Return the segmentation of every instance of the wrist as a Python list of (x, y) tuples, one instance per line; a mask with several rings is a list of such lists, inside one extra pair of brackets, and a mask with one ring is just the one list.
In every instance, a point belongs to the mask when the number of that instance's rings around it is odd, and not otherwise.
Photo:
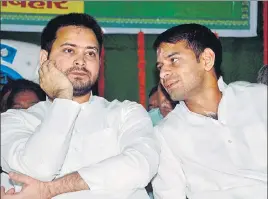
[(73, 96), (72, 95), (60, 94), (61, 95), (57, 95), (55, 98), (65, 99), (72, 100), (73, 98)]
[(72, 100), (73, 98), (73, 91), (68, 91), (64, 92), (59, 92), (56, 96), (55, 98), (67, 99)]
[(44, 184), (45, 189), (44, 193), (45, 191), (45, 198), (51, 199), (52, 198), (56, 196), (56, 193), (54, 192), (53, 185), (53, 181), (49, 182), (44, 182), (45, 186)]

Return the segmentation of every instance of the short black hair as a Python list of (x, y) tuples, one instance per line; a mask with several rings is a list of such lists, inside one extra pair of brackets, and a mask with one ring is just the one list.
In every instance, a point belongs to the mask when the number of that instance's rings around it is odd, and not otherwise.
[(11, 80), (7, 80), (9, 81), (5, 84), (3, 86), (0, 93), (0, 99), (2, 99), (6, 93), (8, 93), (12, 88), (12, 84), (14, 80), (10, 79)]
[(99, 55), (101, 52), (101, 50), (103, 42), (103, 34), (101, 28), (95, 19), (91, 16), (86, 14), (78, 13), (71, 13), (69, 14), (59, 15), (49, 21), (45, 28), (43, 30), (41, 36), (41, 49), (46, 50), (49, 55), (53, 44), (56, 39), (56, 36), (57, 32), (61, 27), (72, 26), (84, 27), (92, 30), (96, 36), (99, 46)]
[(30, 91), (34, 92), (40, 101), (45, 101), (46, 99), (46, 94), (38, 84), (29, 80), (23, 79), (17, 79), (19, 80), (14, 80), (11, 84), (11, 91), (7, 99), (7, 104), (6, 108), (9, 109), (13, 106), (16, 95), (22, 92), (26, 91)]
[(156, 39), (153, 45), (154, 49), (157, 50), (157, 49), (161, 44), (162, 43), (170, 43), (174, 44), (180, 41), (186, 41), (188, 45), (189, 48), (195, 53), (197, 61), (199, 61), (199, 57), (202, 52), (207, 48), (210, 48), (215, 54), (215, 59), (214, 68), (217, 78), (218, 78), (222, 75), (221, 71), (222, 55), (222, 46), (220, 41), (214, 33), (208, 28), (202, 25), (193, 23), (191, 24), (184, 24), (176, 26), (173, 27), (160, 34)]
[(259, 69), (257, 77), (257, 83), (260, 83), (268, 85), (268, 65), (265, 65)]
[(158, 91), (158, 85), (154, 86), (150, 91), (149, 94), (149, 98), (155, 93)]

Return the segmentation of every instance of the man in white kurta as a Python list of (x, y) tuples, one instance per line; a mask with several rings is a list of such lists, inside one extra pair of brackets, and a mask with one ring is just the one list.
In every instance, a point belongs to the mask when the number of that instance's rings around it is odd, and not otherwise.
[[(161, 82), (173, 100), (180, 100), (180, 104), (176, 105), (175, 109), (154, 129), (161, 143), (160, 165), (156, 176), (153, 181), (154, 199), (212, 199), (267, 199), (267, 86), (240, 81), (226, 85), (215, 67), (220, 67), (221, 57), (221, 47), (220, 42), (210, 30), (203, 26), (196, 24), (186, 24), (171, 28), (158, 37), (155, 44), (157, 51), (157, 64), (160, 71)], [(201, 54), (196, 53), (196, 48)]]
[(263, 85), (251, 84), (244, 82), (238, 82), (223, 86), (221, 79), (219, 82), (222, 86), (223, 97), (219, 105), (218, 116), (218, 120), (193, 113), (187, 107), (184, 102), (178, 105), (155, 130), (161, 143), (160, 165), (157, 176), (154, 180), (155, 199), (166, 199), (173, 198), (184, 199), (186, 195), (190, 199), (232, 199), (236, 198), (251, 199), (263, 199), (267, 198), (267, 97), (267, 87)]
[[(145, 109), (137, 103), (128, 101), (120, 102), (116, 100), (109, 102), (103, 98), (92, 95), (90, 89), (97, 79), (99, 68), (99, 53), (103, 42), (100, 38), (101, 30), (93, 18), (84, 14), (70, 14), (57, 17), (50, 22), (44, 30), (42, 34), (40, 61), (41, 67), (39, 71), (40, 77), (40, 85), (46, 92), (49, 100), (37, 104), (26, 110), (10, 110), (5, 113), (1, 114), (1, 166), (5, 172), (17, 172), (25, 175), (11, 173), (10, 176), (18, 191), (22, 182), (24, 188), (16, 195), (13, 190), (5, 194), (1, 192), (3, 198), (26, 199), (38, 198), (87, 199), (145, 199), (149, 198), (144, 188), (150, 181), (157, 171), (159, 155), (159, 147), (155, 138), (151, 121)], [(56, 23), (59, 27), (55, 34), (55, 39), (52, 43), (52, 48), (42, 44), (50, 39), (45, 36), (50, 35)]]
[[(48, 101), (39, 103), (27, 110), (11, 110), (1, 115), (1, 162), (2, 166), (5, 171), (16, 171), (33, 177), (43, 181), (49, 181), (75, 171), (78, 171), (81, 176), (87, 183), (91, 190), (79, 194), (84, 194), (86, 198), (96, 198), (103, 195), (108, 194), (109, 198), (113, 196), (123, 196), (121, 198), (127, 198), (128, 194), (139, 192), (144, 194), (144, 198), (148, 198), (145, 190), (143, 189), (154, 175), (157, 169), (157, 148), (152, 131), (152, 125), (149, 117), (146, 111), (139, 105), (133, 102), (126, 101), (122, 102), (117, 101), (109, 102), (103, 98), (92, 95), (90, 101), (82, 104), (77, 103), (69, 100), (57, 99), (52, 102)], [(76, 192), (72, 194), (65, 194), (58, 198), (79, 198)]]

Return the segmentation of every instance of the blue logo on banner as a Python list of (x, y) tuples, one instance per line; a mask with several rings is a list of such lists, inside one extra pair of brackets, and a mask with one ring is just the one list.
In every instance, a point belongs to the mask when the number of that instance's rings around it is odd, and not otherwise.
[(0, 44), (1, 50), (1, 58), (2, 60), (11, 64), (12, 64), (16, 55), (17, 51), (18, 50), (10, 46), (4, 44)]
[(22, 76), (14, 70), (6, 66), (1, 64), (0, 72), (1, 76), (1, 80), (0, 84), (2, 85), (7, 83), (8, 78), (13, 79), (11, 80), (22, 79)]

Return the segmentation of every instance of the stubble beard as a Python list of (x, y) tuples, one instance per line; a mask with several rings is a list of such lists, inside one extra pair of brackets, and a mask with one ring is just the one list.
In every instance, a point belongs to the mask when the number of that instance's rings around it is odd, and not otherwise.
[(200, 77), (199, 76), (197, 77), (192, 79), (189, 83), (185, 85), (186, 84), (179, 86), (181, 87), (176, 88), (172, 91), (169, 93), (170, 97), (173, 101), (183, 101), (188, 99), (201, 88), (200, 87), (202, 81)]
[(79, 78), (75, 78), (75, 80), (71, 82), (73, 86), (73, 95), (74, 97), (78, 97), (83, 96), (91, 92), (92, 88), (93, 85), (95, 85), (91, 83), (91, 80), (89, 80), (86, 82), (81, 82), (83, 81)]
[(85, 68), (83, 68), (74, 67), (64, 72), (67, 77), (71, 72), (75, 70), (78, 71), (82, 71), (87, 73), (88, 79), (85, 83), (83, 80), (84, 79), (80, 77), (76, 77), (72, 80), (68, 79), (70, 80), (73, 87), (73, 95), (74, 97), (78, 97), (86, 95), (91, 92), (92, 88), (96, 81), (92, 82), (92, 73)]

